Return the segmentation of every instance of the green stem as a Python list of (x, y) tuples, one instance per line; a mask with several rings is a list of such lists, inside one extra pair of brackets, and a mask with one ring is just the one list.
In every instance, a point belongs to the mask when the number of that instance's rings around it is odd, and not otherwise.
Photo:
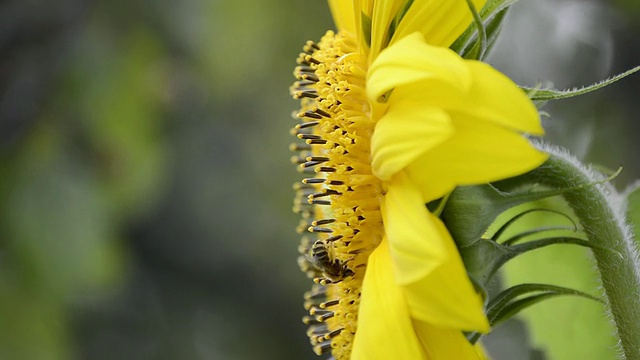
[(608, 189), (603, 183), (603, 177), (586, 168), (563, 150), (555, 148), (543, 148), (552, 155), (545, 164), (525, 176), (543, 185), (559, 189), (571, 189), (564, 192), (563, 196), (572, 208), (580, 221), (589, 240), (594, 246), (592, 250), (599, 270), (609, 309), (617, 330), (621, 346), (626, 359), (640, 359), (640, 263), (635, 242), (624, 220), (624, 215), (620, 213), (610, 195), (612, 189)]

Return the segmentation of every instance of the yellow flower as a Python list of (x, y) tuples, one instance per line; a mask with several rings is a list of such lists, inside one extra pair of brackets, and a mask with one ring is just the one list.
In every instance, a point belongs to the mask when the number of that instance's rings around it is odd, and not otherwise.
[[(439, 219), (428, 211), (424, 203), (440, 198), (459, 185), (480, 184), (521, 174), (540, 165), (547, 157), (532, 147), (522, 134), (543, 134), (535, 107), (515, 84), (485, 63), (464, 60), (447, 48), (471, 22), (472, 16), (465, 0), (430, 0), (360, 1), (328, 0), (339, 32), (328, 31), (319, 43), (308, 42), (298, 60), (292, 94), (302, 102), (295, 133), (304, 143), (292, 146), (299, 154), (294, 159), (309, 176), (298, 186), (296, 208), (303, 218), (300, 229), (318, 237), (303, 236), (300, 266), (317, 282), (305, 296), (310, 340), (317, 354), (330, 353), (336, 359), (482, 359), (480, 351), (466, 340), (462, 331), (489, 331), (481, 300), (470, 282), (451, 236)], [(474, 0), (475, 7), (480, 8), (485, 0)]]

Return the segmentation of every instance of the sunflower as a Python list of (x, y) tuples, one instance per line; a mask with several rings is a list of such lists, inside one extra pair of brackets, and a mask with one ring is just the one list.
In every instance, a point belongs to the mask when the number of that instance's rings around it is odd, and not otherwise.
[[(438, 217), (429, 212), (425, 204), (442, 197), (460, 185), (481, 184), (518, 175), (539, 166), (547, 157), (532, 146), (524, 134), (543, 135), (536, 107), (512, 81), (485, 63), (463, 59), (447, 47), (470, 25), (473, 16), (466, 1), (407, 0), (399, 1), (359, 1), (329, 0), (338, 32), (328, 31), (319, 42), (308, 42), (299, 57), (291, 93), (302, 103), (294, 133), (302, 141), (291, 148), (298, 153), (293, 159), (307, 175), (297, 187), (295, 210), (303, 215), (300, 230), (307, 233), (302, 237), (300, 265), (316, 282), (305, 296), (308, 315), (304, 320), (309, 326), (308, 335), (317, 354), (329, 353), (336, 359), (481, 359), (481, 351), (466, 340), (463, 331), (489, 331), (482, 301), (470, 281), (451, 236)], [(479, 9), (485, 2), (476, 0), (472, 4)]]

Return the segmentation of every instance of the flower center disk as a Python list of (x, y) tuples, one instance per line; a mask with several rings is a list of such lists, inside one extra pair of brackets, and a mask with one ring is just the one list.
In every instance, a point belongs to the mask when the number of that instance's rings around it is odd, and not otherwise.
[(375, 126), (365, 94), (366, 57), (358, 54), (355, 39), (328, 31), (319, 43), (308, 42), (300, 56), (294, 73), (297, 79), (291, 89), (293, 97), (301, 100), (301, 111), (294, 116), (300, 121), (292, 131), (302, 141), (291, 146), (297, 154), (292, 160), (306, 176), (296, 187), (296, 198), (294, 210), (303, 216), (298, 231), (304, 233), (301, 244), (299, 263), (302, 270), (315, 280), (312, 289), (305, 294), (305, 307), (310, 313), (302, 320), (309, 325), (308, 335), (315, 352), (320, 355), (330, 353), (336, 359), (349, 359), (357, 325), (357, 317), (363, 279), (369, 255), (382, 239), (383, 229), (380, 207), (382, 187), (371, 171), (371, 138)]

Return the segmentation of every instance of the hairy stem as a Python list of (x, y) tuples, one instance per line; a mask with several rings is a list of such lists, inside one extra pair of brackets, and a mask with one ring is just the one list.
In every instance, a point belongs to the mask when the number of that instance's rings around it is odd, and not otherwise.
[(602, 176), (586, 168), (574, 158), (561, 149), (545, 147), (543, 150), (551, 154), (549, 160), (539, 168), (524, 176), (546, 186), (559, 189), (569, 189), (562, 194), (579, 219), (590, 242), (595, 245), (592, 249), (601, 278), (611, 316), (617, 330), (625, 359), (640, 359), (640, 263), (635, 242), (625, 222), (624, 217), (611, 194), (612, 189), (607, 187)]

